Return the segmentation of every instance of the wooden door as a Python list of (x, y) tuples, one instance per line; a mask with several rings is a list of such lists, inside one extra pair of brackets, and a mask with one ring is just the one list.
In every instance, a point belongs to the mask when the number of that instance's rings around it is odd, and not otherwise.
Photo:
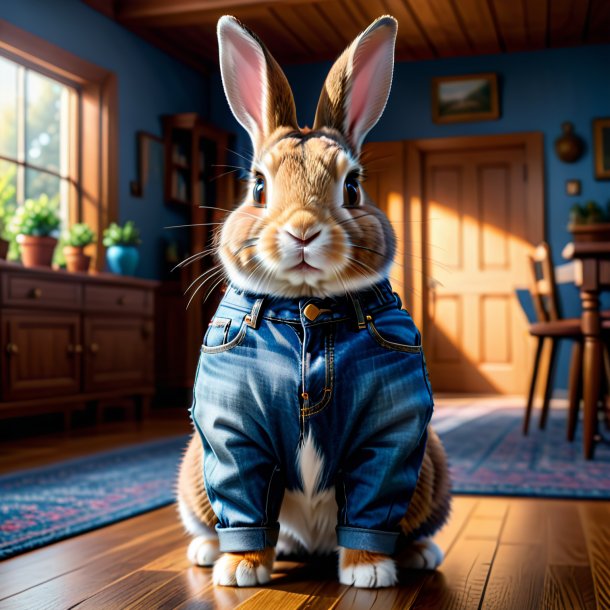
[(369, 176), (365, 188), (392, 222), (398, 239), (396, 262), (391, 274), (392, 284), (421, 330), (434, 391), (521, 394), (525, 392), (530, 370), (531, 346), (525, 317), (516, 299), (515, 288), (527, 287), (529, 280), (526, 264), (526, 253), (544, 239), (543, 142), (541, 134), (531, 133), (393, 142), (371, 143), (365, 146), (363, 157)]
[(528, 283), (526, 257), (530, 248), (526, 189), (527, 169), (524, 147), (496, 148), (477, 150), (438, 151), (425, 154), (423, 163), (424, 221), (424, 237), (427, 248), (424, 285), (427, 297), (425, 304), (425, 351), (432, 382), (436, 391), (518, 394), (525, 393), (529, 375), (530, 347), (526, 323), (514, 290)]
[(85, 320), (85, 381), (86, 391), (103, 391), (128, 386), (138, 386), (150, 381), (154, 356), (151, 348), (152, 330), (152, 322), (134, 318), (115, 318), (92, 316)]
[(77, 314), (53, 314), (39, 313), (31, 314), (7, 313), (3, 319), (3, 345), (5, 352), (5, 375), (3, 397), (6, 401), (21, 399), (72, 394), (80, 391), (82, 349), (80, 337), (80, 320)]

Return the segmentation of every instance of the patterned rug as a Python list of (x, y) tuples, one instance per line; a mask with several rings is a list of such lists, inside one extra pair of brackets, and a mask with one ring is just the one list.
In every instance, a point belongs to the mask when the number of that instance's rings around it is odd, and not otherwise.
[(0, 560), (5, 558), (169, 504), (174, 501), (174, 486), (179, 460), (186, 445), (187, 436), (180, 436), (128, 447), (0, 477)]
[(582, 456), (582, 421), (578, 426), (575, 440), (571, 444), (565, 440), (567, 411), (552, 405), (546, 431), (538, 430), (538, 412), (532, 419), (529, 435), (525, 438), (522, 433), (524, 407), (505, 407), (478, 405), (467, 407), (458, 405), (452, 408), (441, 407), (435, 412), (433, 423), (446, 448), (452, 473), (454, 493), (485, 495), (594, 499), (610, 499), (610, 444), (606, 438), (596, 445), (595, 460), (587, 461)]

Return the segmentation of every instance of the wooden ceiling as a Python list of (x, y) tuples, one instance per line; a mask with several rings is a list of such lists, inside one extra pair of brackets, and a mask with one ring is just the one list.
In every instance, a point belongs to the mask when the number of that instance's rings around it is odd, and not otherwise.
[(610, 42), (610, 0), (257, 0), (83, 0), (89, 5), (191, 65), (205, 71), (217, 64), (216, 21), (224, 14), (234, 14), (260, 36), (281, 64), (314, 62), (335, 58), (351, 40), (375, 18), (384, 14), (394, 15), (399, 21), (397, 59), (406, 61), (529, 50)]

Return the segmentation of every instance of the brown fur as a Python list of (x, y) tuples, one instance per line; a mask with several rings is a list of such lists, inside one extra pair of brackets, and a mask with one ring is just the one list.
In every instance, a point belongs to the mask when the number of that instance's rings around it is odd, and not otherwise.
[(233, 571), (237, 569), (238, 565), (244, 560), (247, 564), (248, 568), (254, 569), (262, 565), (266, 567), (271, 571), (275, 557), (275, 550), (269, 547), (261, 551), (253, 551), (241, 553), (225, 553), (224, 555), (225, 561), (229, 561)]
[(350, 566), (355, 566), (365, 564), (375, 564), (387, 560), (390, 556), (380, 553), (350, 549), (345, 549), (345, 550), (341, 557), (340, 565), (341, 569), (346, 569)]

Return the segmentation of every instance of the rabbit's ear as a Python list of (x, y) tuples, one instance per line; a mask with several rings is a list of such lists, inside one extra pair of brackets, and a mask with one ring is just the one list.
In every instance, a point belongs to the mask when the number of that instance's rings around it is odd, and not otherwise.
[(394, 49), (397, 30), (397, 20), (390, 16), (384, 16), (373, 22), (365, 31), (360, 34), (336, 61), (328, 75), (318, 103), (314, 125), (314, 130), (325, 126), (335, 128), (345, 136), (356, 152), (359, 152), (364, 137), (377, 122), (384, 110), (389, 94), (392, 80), (394, 59)]
[(255, 151), (259, 149), (264, 138), (271, 134), (277, 127), (286, 126), (298, 128), (293, 95), (285, 75), (267, 49), (258, 37), (232, 16), (222, 16), (217, 27), (221, 73), (224, 90), (231, 109), (238, 122), (247, 130), (252, 140)]

